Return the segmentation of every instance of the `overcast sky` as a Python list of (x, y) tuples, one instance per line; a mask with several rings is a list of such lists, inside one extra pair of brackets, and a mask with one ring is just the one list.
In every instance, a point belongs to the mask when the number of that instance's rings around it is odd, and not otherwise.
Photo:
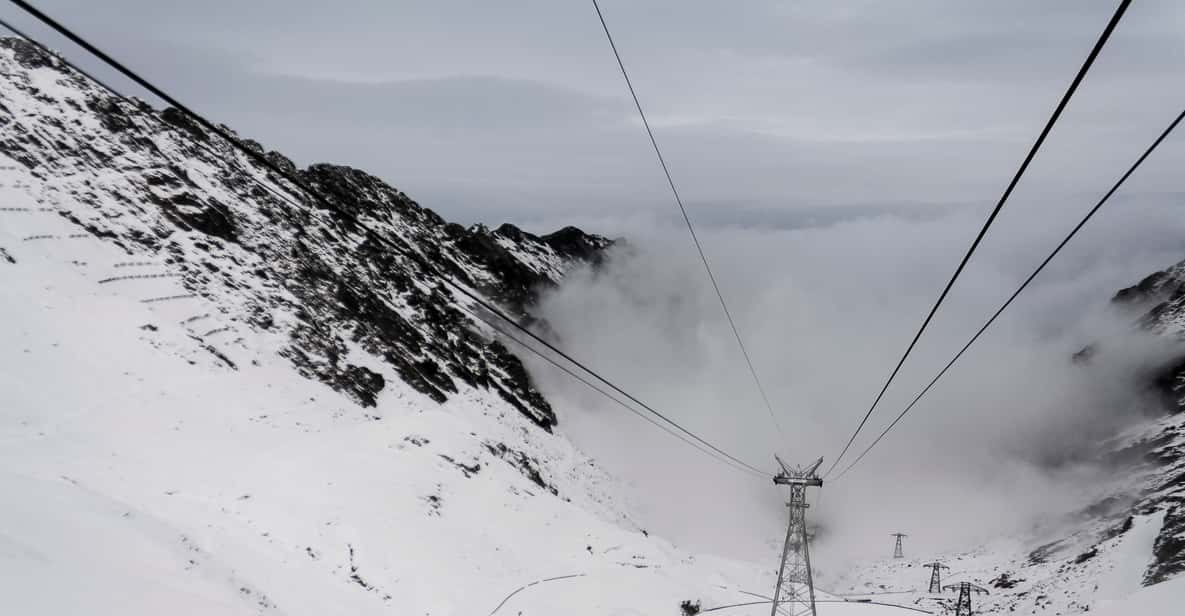
[[(326, 161), (355, 165), (377, 174), (447, 217), (464, 222), (512, 220), (537, 230), (574, 221), (614, 234), (628, 234), (630, 216), (667, 218), (676, 213), (589, 0), (521, 0), (499, 3), (476, 0), (371, 1), (273, 0), (105, 0), (38, 0), (40, 6), (196, 108), (304, 164)], [(671, 0), (603, 0), (603, 9), (694, 217), (706, 224), (797, 226), (863, 215), (883, 208), (990, 207), (1116, 6), (1113, 0), (846, 2)], [(1133, 5), (1026, 184), (1026, 195), (1089, 193), (1147, 143), (1185, 100), (1185, 6), (1171, 0), (1145, 0)], [(95, 63), (29, 20), (13, 6), (2, 13), (91, 68)], [(1181, 190), (1172, 174), (1141, 179), (1140, 190)]]

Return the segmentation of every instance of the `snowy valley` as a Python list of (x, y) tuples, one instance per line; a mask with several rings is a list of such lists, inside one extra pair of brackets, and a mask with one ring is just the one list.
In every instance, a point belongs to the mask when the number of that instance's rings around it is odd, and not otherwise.
[[(529, 324), (536, 299), (576, 268), (603, 268), (615, 242), (571, 227), (540, 237), (511, 226), (454, 225), (377, 178), (346, 166), (316, 165), (301, 169), (276, 151), (265, 155), (402, 248), (394, 252), (180, 114), (116, 96), (28, 42), (4, 37), (0, 49), (0, 450), (0, 598), (11, 614), (156, 614), (677, 615), (682, 601), (696, 600), (703, 609), (758, 600), (772, 588), (776, 555), (757, 565), (688, 552), (640, 525), (616, 478), (564, 436), (564, 415), (537, 388), (516, 347), (480, 321), (481, 309), (431, 274), (439, 269)], [(889, 560), (821, 577), (821, 614), (906, 614), (908, 610), (860, 601), (868, 598), (941, 614), (953, 605), (950, 593), (938, 599), (926, 593), (926, 563), (938, 558), (951, 567), (947, 581), (976, 581), (991, 593), (975, 599), (980, 613), (1174, 613), (1155, 606), (1185, 599), (1185, 418), (1174, 408), (1106, 444), (1109, 463), (1126, 470), (1121, 480), (1101, 490), (1096, 505), (1033, 529), (1032, 533), (954, 554)], [(1120, 293), (1116, 298), (1150, 334), (1178, 338), (1185, 329), (1185, 266), (1177, 266)], [(1155, 381), (1170, 408), (1185, 400), (1185, 370), (1174, 366)], [(761, 614), (769, 609), (758, 604), (718, 613)]]

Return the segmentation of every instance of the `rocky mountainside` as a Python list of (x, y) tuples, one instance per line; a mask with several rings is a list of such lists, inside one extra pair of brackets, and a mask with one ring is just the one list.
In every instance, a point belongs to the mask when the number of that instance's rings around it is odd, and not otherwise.
[[(99, 238), (124, 250), (127, 259), (109, 271), (95, 271), (95, 264), (77, 263), (95, 277), (96, 284), (132, 288), (149, 279), (170, 280), (174, 290), (141, 301), (186, 303), (199, 296), (218, 306), (214, 313), (196, 312), (178, 323), (153, 326), (185, 328), (197, 349), (232, 371), (245, 361), (243, 341), (255, 331), (279, 332), (289, 341), (280, 351), (301, 373), (344, 393), (370, 408), (387, 385), (384, 377), (359, 357), (379, 357), (403, 382), (440, 403), (467, 386), (491, 390), (545, 430), (557, 423), (554, 411), (535, 389), (517, 356), (474, 324), (470, 305), (430, 273), (429, 263), (522, 318), (540, 290), (556, 285), (569, 267), (599, 263), (610, 241), (569, 227), (540, 238), (508, 224), (492, 229), (451, 224), (376, 177), (349, 167), (321, 164), (299, 169), (279, 152), (266, 152), (267, 158), (399, 247), (396, 251), (372, 239), (334, 209), (320, 208), (317, 201), (173, 109), (158, 111), (140, 102), (116, 97), (29, 41), (0, 38), (0, 148), (7, 171), (37, 207), (0, 206), (6, 219), (36, 221), (19, 242), (53, 247), (85, 237)], [(0, 258), (17, 261), (18, 246), (0, 246)], [(54, 219), (70, 223), (64, 231), (52, 224)]]
[[(851, 598), (892, 597), (893, 601), (939, 611), (954, 609), (955, 593), (933, 594), (926, 592), (931, 571), (923, 565), (937, 560), (949, 566), (947, 582), (971, 581), (990, 591), (972, 599), (978, 613), (1067, 614), (1091, 612), (1142, 588), (1180, 578), (1185, 571), (1185, 352), (1183, 348), (1177, 357), (1149, 374), (1143, 386), (1159, 395), (1160, 408), (1147, 408), (1149, 420), (1101, 443), (1097, 463), (1116, 472), (1115, 481), (1099, 487), (1093, 503), (1069, 515), (1045, 521), (1025, 536), (1002, 539), (971, 551), (897, 560), (887, 559), (846, 574), (834, 584)], [(1140, 332), (1179, 340), (1185, 333), (1185, 260), (1117, 292), (1110, 302)], [(1073, 354), (1072, 361), (1087, 371), (1095, 356), (1108, 350), (1091, 345)], [(1150, 396), (1150, 404), (1157, 405), (1156, 396)]]
[[(1145, 576), (1146, 583), (1156, 583), (1185, 572), (1185, 351), (1177, 359), (1169, 363), (1157, 374), (1153, 385), (1162, 395), (1163, 405), (1170, 416), (1154, 424), (1140, 434), (1131, 444), (1117, 452), (1118, 459), (1124, 461), (1135, 459), (1148, 470), (1148, 481), (1138, 504), (1146, 510), (1163, 510), (1165, 518), (1154, 547), (1155, 558)], [(1152, 333), (1178, 340), (1185, 338), (1185, 260), (1171, 267), (1152, 274), (1133, 286), (1119, 291), (1111, 302), (1135, 315), (1137, 326)]]

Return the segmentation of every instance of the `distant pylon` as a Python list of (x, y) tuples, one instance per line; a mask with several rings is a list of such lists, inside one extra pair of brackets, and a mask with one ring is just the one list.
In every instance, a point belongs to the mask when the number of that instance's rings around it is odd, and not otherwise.
[(771, 616), (816, 616), (815, 598), (806, 528), (805, 511), (809, 506), (806, 501), (806, 488), (810, 486), (821, 487), (824, 482), (815, 474), (822, 461), (822, 457), (805, 469), (801, 468), (790, 469), (775, 455), (782, 470), (774, 478), (774, 484), (790, 486), (789, 520), (778, 577), (773, 596)]
[(979, 594), (989, 594), (986, 589), (969, 582), (961, 582), (956, 585), (947, 585), (943, 589), (956, 589), (960, 592), (956, 604), (956, 609), (955, 616), (972, 616), (971, 596), (972, 592)]
[(923, 566), (932, 569), (929, 588), (929, 594), (941, 594), (941, 577), (940, 570), (950, 568), (938, 562), (933, 562)]
[(899, 559), (904, 558), (902, 542), (902, 539), (908, 535), (901, 533), (894, 533), (890, 535), (896, 538), (894, 553), (894, 558)]

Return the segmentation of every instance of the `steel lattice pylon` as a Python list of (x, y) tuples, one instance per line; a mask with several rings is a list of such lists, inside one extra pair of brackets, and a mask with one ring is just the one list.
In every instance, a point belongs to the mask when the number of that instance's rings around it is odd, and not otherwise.
[(815, 473), (822, 462), (821, 458), (808, 468), (791, 470), (778, 458), (783, 471), (774, 478), (775, 484), (790, 486), (789, 519), (779, 573), (773, 597), (771, 616), (816, 616), (815, 599), (807, 533), (805, 512), (809, 506), (806, 501), (806, 487), (811, 486), (822, 487), (822, 481)]
[(929, 589), (929, 593), (934, 594), (941, 594), (941, 570), (950, 568), (938, 562), (933, 562), (922, 566), (932, 569)]
[(909, 535), (902, 533), (894, 533), (890, 535), (896, 538), (894, 552), (894, 559), (900, 559), (904, 558), (903, 547), (903, 538)]

